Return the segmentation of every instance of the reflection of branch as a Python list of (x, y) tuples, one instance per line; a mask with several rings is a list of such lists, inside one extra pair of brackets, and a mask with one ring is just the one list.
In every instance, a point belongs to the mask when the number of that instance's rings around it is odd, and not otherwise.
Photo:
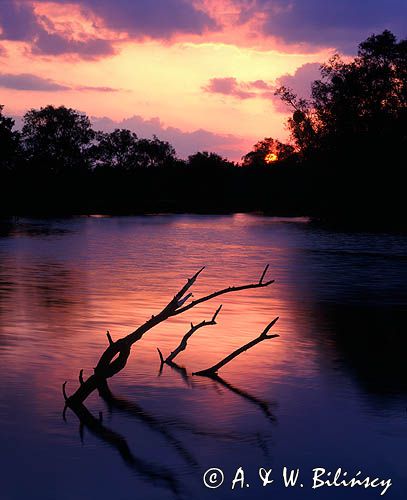
[(217, 382), (229, 390), (243, 398), (249, 401), (258, 407), (265, 415), (270, 421), (275, 422), (276, 418), (273, 414), (270, 409), (270, 405), (268, 402), (261, 399), (257, 397), (242, 389), (236, 387), (226, 381), (218, 375), (215, 374), (208, 376), (213, 380)]
[(116, 396), (111, 391), (106, 382), (98, 388), (99, 394), (109, 407), (109, 409), (114, 408), (130, 415), (138, 419), (155, 431), (159, 432), (179, 453), (190, 465), (197, 466), (198, 464), (196, 460), (180, 441), (169, 432), (164, 423), (161, 422), (153, 416), (147, 413), (136, 403), (125, 398)]
[(216, 325), (216, 318), (222, 308), (222, 304), (215, 312), (211, 320), (209, 321), (203, 321), (194, 326), (191, 322), (191, 327), (189, 331), (185, 334), (180, 343), (175, 350), (171, 352), (171, 353), (165, 360), (159, 348), (157, 348), (160, 358), (162, 364), (166, 363), (168, 364), (174, 361), (175, 358), (178, 354), (186, 349), (189, 338), (199, 329), (203, 327), (212, 325)]
[(170, 489), (175, 494), (179, 493), (178, 481), (170, 470), (150, 464), (135, 456), (130, 449), (126, 440), (122, 435), (104, 426), (101, 420), (96, 419), (83, 404), (79, 405), (75, 405), (72, 409), (80, 421), (80, 425), (81, 441), (83, 438), (83, 427), (87, 428), (91, 433), (117, 450), (124, 461), (132, 470), (151, 481), (156, 482)]
[(210, 377), (216, 374), (218, 370), (231, 361), (240, 354), (244, 352), (264, 340), (279, 337), (278, 334), (271, 335), (267, 335), (268, 331), (272, 328), (279, 318), (277, 317), (270, 323), (267, 326), (259, 336), (255, 339), (244, 345), (236, 350), (219, 362), (211, 367), (210, 368), (193, 373), (193, 375), (208, 376)]
[[(165, 362), (168, 366), (178, 373), (179, 373), (181, 377), (185, 383), (188, 387), (192, 387), (193, 386), (193, 382), (192, 378), (188, 375), (186, 368), (181, 366), (174, 362), (170, 361), (171, 362)], [(161, 363), (160, 372), (161, 373), (163, 366)]]
[[(257, 397), (242, 389), (236, 387), (216, 374), (209, 377), (208, 378), (213, 381), (213, 387), (216, 392), (220, 394), (219, 384), (223, 387), (256, 405), (265, 415), (271, 422), (275, 423), (277, 420), (270, 408), (270, 403)], [(169, 366), (180, 373), (182, 377), (186, 379), (186, 383), (192, 387), (193, 387), (191, 377), (189, 377), (185, 368), (181, 367), (172, 361)], [(256, 441), (258, 445), (263, 452), (265, 456), (269, 456), (269, 452), (267, 447), (267, 443), (263, 436), (259, 432), (256, 435)], [(184, 429), (189, 430), (193, 433), (216, 438), (217, 436), (210, 432), (200, 431), (200, 432), (193, 429)], [(233, 437), (229, 438), (233, 440)]]

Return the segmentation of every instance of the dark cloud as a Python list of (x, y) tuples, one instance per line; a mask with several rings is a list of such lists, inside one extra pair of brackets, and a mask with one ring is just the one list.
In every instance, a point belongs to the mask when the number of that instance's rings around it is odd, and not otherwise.
[(373, 33), (378, 33), (390, 28), (397, 35), (402, 37), (406, 35), (407, 2), (403, 0), (311, 0), (233, 0), (240, 8), (240, 22), (246, 22), (259, 13), (263, 14), (264, 23), (262, 27), (264, 33), (281, 38), (288, 43), (302, 43), (311, 46), (329, 46), (348, 53), (356, 53), (358, 43)]
[[(94, 23), (96, 18), (101, 19), (103, 25), (115, 32), (124, 34), (131, 38), (144, 38), (167, 39), (178, 33), (201, 34), (207, 30), (218, 30), (218, 24), (206, 13), (195, 7), (193, 0), (117, 0), (113, 2), (109, 0), (53, 0), (53, 3), (79, 5), (85, 17), (90, 17)], [(66, 54), (73, 54), (86, 59), (92, 59), (109, 56), (115, 53), (114, 44), (109, 40), (96, 37), (88, 37), (79, 40), (54, 32), (52, 20), (46, 17), (36, 15), (33, 6), (34, 1), (1, 0), (0, 9), (0, 26), (1, 30), (0, 39), (31, 43), (32, 53), (56, 56)], [(37, 0), (38, 3), (46, 0)]]
[(67, 91), (71, 90), (78, 91), (114, 92), (120, 90), (109, 87), (97, 86), (77, 86), (58, 83), (50, 79), (43, 78), (35, 75), (26, 73), (18, 74), (0, 73), (0, 87), (16, 90), (31, 91)]
[(69, 90), (69, 87), (57, 83), (51, 80), (43, 78), (30, 74), (14, 74), (0, 73), (0, 87), (17, 90), (40, 91), (60, 91)]
[(159, 118), (145, 119), (136, 115), (121, 121), (115, 121), (106, 117), (92, 117), (92, 121), (94, 128), (108, 132), (112, 131), (116, 128), (126, 128), (133, 131), (140, 137), (144, 137), (149, 138), (156, 134), (162, 140), (166, 140), (172, 144), (180, 156), (185, 158), (190, 155), (202, 150), (214, 151), (229, 158), (236, 159), (240, 159), (246, 146), (242, 146), (242, 138), (228, 134), (216, 134), (206, 130), (201, 129), (190, 132), (184, 132), (177, 128), (173, 127), (167, 127), (161, 122)]
[(15, 41), (31, 41), (41, 27), (33, 10), (31, 2), (18, 2), (14, 0), (2, 0), (0, 6), (0, 26), (2, 31), (0, 35), (0, 39)]
[(114, 47), (110, 41), (98, 38), (90, 38), (83, 40), (75, 40), (55, 33), (51, 33), (46, 30), (44, 24), (49, 28), (53, 27), (52, 22), (46, 18), (39, 18), (34, 11), (32, 1), (23, 2), (19, 2), (15, 0), (1, 0), (0, 17), (0, 29), (1, 27), (0, 39), (12, 41), (21, 41), (30, 43), (32, 52), (37, 54), (48, 55), (52, 55), (73, 54), (86, 59), (94, 59), (99, 57), (111, 55), (115, 53)]
[(83, 41), (64, 38), (64, 37), (58, 34), (52, 34), (42, 30), (35, 39), (32, 48), (33, 53), (56, 56), (66, 54), (74, 54), (79, 55), (85, 59), (93, 59), (105, 56), (113, 55), (115, 51), (110, 41), (102, 39), (91, 39)]
[[(75, 4), (80, 6), (85, 17), (100, 18), (105, 26), (113, 31), (126, 34), (131, 38), (141, 38), (168, 39), (178, 33), (201, 34), (207, 30), (218, 30), (219, 26), (214, 19), (205, 12), (196, 7), (194, 0), (116, 0), (112, 3), (112, 0), (51, 0), (55, 4)], [(4, 18), (9, 27), (7, 37), (14, 40), (31, 40), (38, 32), (38, 20), (33, 12), (32, 1), (28, 0), (22, 7), (16, 0), (3, 0), (6, 6)], [(50, 0), (37, 0), (39, 2), (46, 2)]]
[[(178, 33), (185, 33), (200, 34), (209, 29), (213, 30), (218, 29), (216, 22), (206, 13), (196, 8), (192, 0), (114, 0), (74, 0), (74, 2), (88, 9), (102, 19), (107, 27), (117, 32), (123, 32), (132, 37), (148, 37), (162, 39), (167, 39)], [(72, 0), (56, 0), (62, 3), (72, 3)]]

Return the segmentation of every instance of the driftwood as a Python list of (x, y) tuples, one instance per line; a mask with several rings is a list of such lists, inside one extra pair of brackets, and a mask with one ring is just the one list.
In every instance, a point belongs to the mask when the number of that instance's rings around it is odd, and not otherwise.
[[(85, 381), (82, 369), (79, 375), (79, 386), (75, 392), (70, 396), (66, 393), (66, 381), (62, 386), (66, 406), (72, 408), (83, 403), (87, 398), (91, 394), (105, 381), (121, 371), (125, 367), (130, 354), (132, 345), (143, 337), (143, 335), (154, 327), (171, 317), (181, 314), (202, 303), (224, 294), (244, 290), (266, 287), (273, 283), (275, 280), (264, 281), (265, 276), (268, 269), (268, 264), (262, 273), (258, 282), (245, 285), (233, 286), (216, 291), (208, 295), (186, 303), (192, 295), (189, 291), (204, 268), (202, 268), (192, 276), (173, 298), (157, 315), (153, 316), (138, 328), (123, 338), (114, 341), (108, 331), (107, 337), (109, 344), (101, 356), (93, 372)], [(221, 366), (227, 362), (225, 359)]]
[(216, 319), (223, 305), (220, 305), (214, 314), (210, 321), (203, 321), (195, 325), (191, 322), (191, 327), (189, 331), (185, 334), (180, 343), (175, 350), (171, 352), (171, 353), (168, 357), (164, 359), (161, 350), (157, 348), (160, 358), (162, 364), (169, 364), (173, 363), (175, 358), (178, 354), (186, 349), (188, 341), (193, 334), (199, 329), (206, 326), (216, 325)]
[(214, 365), (210, 368), (193, 373), (193, 375), (197, 375), (204, 376), (213, 377), (217, 375), (218, 370), (227, 364), (239, 355), (252, 347), (265, 340), (275, 338), (280, 336), (278, 334), (268, 335), (269, 331), (279, 319), (277, 316), (272, 322), (267, 325), (267, 326), (259, 336), (253, 340), (242, 346)]

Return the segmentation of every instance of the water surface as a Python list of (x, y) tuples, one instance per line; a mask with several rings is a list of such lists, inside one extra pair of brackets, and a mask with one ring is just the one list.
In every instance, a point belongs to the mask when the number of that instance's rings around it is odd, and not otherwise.
[[(406, 499), (407, 399), (405, 323), (406, 315), (407, 242), (403, 236), (381, 234), (330, 232), (300, 219), (288, 220), (240, 214), (224, 216), (169, 215), (111, 218), (83, 217), (55, 220), (21, 219), (2, 226), (0, 238), (0, 354), (1, 500), (157, 499), (184, 498), (273, 498), (367, 499), (381, 497), (378, 489), (310, 489), (311, 468), (318, 467), (389, 478), (395, 483), (384, 497), (396, 500)], [(109, 406), (95, 394), (85, 404), (97, 420), (101, 411), (105, 433), (93, 433), (68, 410), (66, 423), (62, 418), (63, 403), (61, 385), (66, 379), (68, 394), (76, 389), (81, 368), (89, 376), (107, 343), (106, 330), (115, 338), (125, 335), (163, 307), (196, 269), (207, 266), (193, 289), (195, 298), (222, 287), (257, 281), (266, 262), (270, 264), (269, 276), (276, 281), (271, 287), (228, 295), (204, 304), (155, 328), (134, 346), (126, 369), (109, 382), (117, 404)], [(257, 336), (274, 316), (281, 317), (274, 329), (281, 337), (261, 343), (221, 370), (222, 381), (190, 376), (192, 372), (209, 367), (236, 348)], [(191, 323), (209, 319), (219, 304), (224, 304), (216, 325), (200, 329), (192, 338), (187, 350), (176, 359), (187, 373), (165, 367), (160, 375), (157, 346), (166, 354), (173, 350)], [(304, 488), (284, 489), (279, 483), (262, 489), (256, 472), (260, 467), (273, 468), (277, 476), (283, 466), (302, 469)], [(225, 484), (211, 491), (203, 486), (202, 475), (210, 466), (224, 469)], [(239, 466), (244, 467), (249, 488), (231, 491), (232, 477)]]

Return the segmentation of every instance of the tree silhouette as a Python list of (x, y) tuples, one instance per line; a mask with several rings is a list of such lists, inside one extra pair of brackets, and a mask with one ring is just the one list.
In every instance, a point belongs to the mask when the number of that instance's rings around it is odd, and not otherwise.
[(136, 134), (126, 129), (116, 129), (110, 133), (97, 132), (97, 144), (93, 151), (93, 155), (94, 165), (101, 168), (111, 168), (123, 171), (130, 171), (137, 165), (138, 151), (138, 138)]
[(292, 136), (290, 145), (269, 137), (259, 141), (242, 159), (242, 168), (215, 153), (201, 150), (184, 160), (178, 158), (172, 145), (158, 138), (140, 138), (131, 130), (117, 129), (110, 133), (94, 132), (87, 116), (70, 108), (49, 106), (26, 112), (22, 133), (15, 132), (13, 120), (4, 116), (0, 105), (0, 172), (3, 189), (0, 204), (1, 213), (111, 212), (124, 213), (163, 211), (210, 211), (260, 210), (275, 215), (306, 215), (332, 223), (395, 227), (404, 226), (404, 158), (407, 140), (407, 41), (398, 39), (388, 30), (371, 36), (361, 43), (356, 58), (343, 60), (338, 54), (320, 67), (321, 77), (312, 84), (310, 100), (303, 99), (285, 86), (275, 91), (293, 110), (287, 124)]
[(176, 163), (176, 152), (170, 143), (159, 139), (154, 134), (153, 139), (139, 139), (137, 145), (136, 163), (138, 167), (146, 168), (171, 166)]
[(288, 144), (285, 144), (275, 139), (268, 137), (258, 142), (253, 146), (253, 150), (242, 157), (243, 163), (242, 161), (243, 166), (254, 167), (264, 166), (278, 161), (282, 161), (294, 155), (294, 147)]
[(90, 165), (90, 151), (95, 135), (88, 117), (70, 108), (64, 106), (56, 107), (50, 105), (38, 110), (32, 109), (24, 115), (24, 123), (22, 131), (22, 140), (27, 160), (39, 168), (51, 173), (57, 174), (74, 172), (88, 169)]
[(196, 169), (203, 169), (207, 170), (225, 168), (232, 166), (234, 166), (234, 164), (218, 154), (211, 152), (206, 151), (202, 151), (189, 156), (187, 163), (189, 167)]
[(20, 151), (20, 135), (17, 131), (13, 130), (15, 122), (12, 118), (6, 117), (3, 113), (4, 106), (0, 104), (0, 144), (1, 148), (0, 159), (0, 171), (4, 173), (11, 170), (15, 167), (17, 157)]
[(357, 57), (349, 62), (343, 61), (337, 53), (326, 64), (321, 65), (321, 79), (312, 83), (312, 96), (310, 101), (298, 98), (291, 90), (285, 87), (279, 88), (276, 93), (293, 108), (293, 114), (288, 124), (297, 148), (304, 153), (314, 152), (315, 149), (331, 152), (349, 160), (349, 151), (353, 154), (361, 152), (365, 155), (372, 148), (375, 156), (379, 147), (387, 155), (392, 152), (394, 147), (398, 149), (405, 144), (406, 138), (407, 98), (407, 39), (397, 42), (396, 37), (388, 30), (378, 35), (373, 35), (360, 44)]
[(373, 224), (383, 223), (391, 217), (395, 221), (402, 212), (403, 159), (407, 141), (407, 40), (398, 41), (389, 30), (377, 35), (372, 35), (359, 45), (358, 55), (352, 61), (345, 61), (337, 54), (321, 67), (321, 78), (312, 84), (311, 100), (299, 99), (289, 88), (282, 87), (275, 92), (294, 109), (288, 123), (294, 144), (302, 157), (314, 190), (311, 197), (315, 200), (315, 212), (324, 218), (346, 222), (369, 219)]

